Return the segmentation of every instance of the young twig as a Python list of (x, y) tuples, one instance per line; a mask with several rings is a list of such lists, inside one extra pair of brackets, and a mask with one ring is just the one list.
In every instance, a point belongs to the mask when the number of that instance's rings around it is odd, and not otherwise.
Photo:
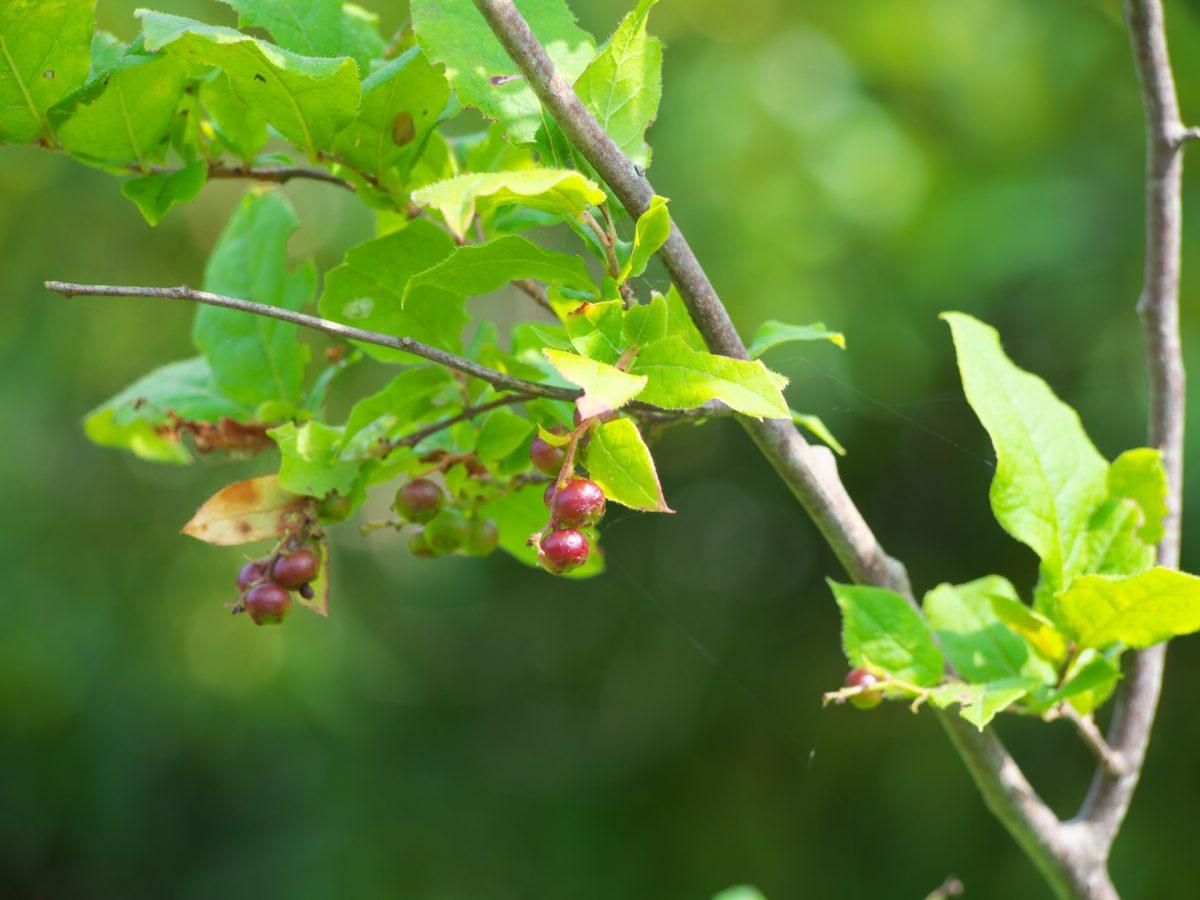
[(1128, 765), (1121, 755), (1111, 748), (1091, 716), (1083, 716), (1068, 703), (1062, 703), (1062, 717), (1069, 720), (1083, 742), (1099, 763), (1110, 776), (1120, 778), (1128, 773)]

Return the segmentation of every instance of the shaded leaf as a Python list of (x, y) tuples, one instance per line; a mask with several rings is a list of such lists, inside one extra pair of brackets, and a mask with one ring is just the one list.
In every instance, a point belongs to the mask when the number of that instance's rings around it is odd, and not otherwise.
[(122, 185), (122, 194), (134, 203), (150, 225), (154, 227), (173, 206), (190, 201), (198, 195), (207, 181), (207, 164), (201, 158), (180, 169), (169, 172), (156, 173), (127, 180)]
[(281, 462), (278, 477), (281, 487), (294, 494), (320, 498), (334, 491), (344, 496), (351, 496), (361, 471), (361, 462), (341, 459), (339, 453), (343, 438), (342, 429), (311, 420), (298, 427), (292, 422), (271, 430), (270, 435), (278, 444), (281, 454)]
[(510, 455), (519, 449), (534, 432), (535, 426), (529, 420), (506, 409), (497, 409), (484, 420), (475, 443), (475, 451), (479, 458), (486, 461), (497, 461)]
[(814, 415), (800, 413), (793, 409), (789, 409), (792, 422), (806, 429), (827, 445), (836, 453), (842, 456), (846, 455), (846, 450), (830, 431), (821, 419)]

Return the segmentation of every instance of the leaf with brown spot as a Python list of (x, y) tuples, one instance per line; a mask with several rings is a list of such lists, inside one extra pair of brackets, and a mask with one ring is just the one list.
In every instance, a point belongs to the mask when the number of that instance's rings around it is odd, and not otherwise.
[(310, 542), (309, 548), (319, 555), (320, 567), (317, 577), (310, 583), (314, 593), (313, 599), (309, 600), (296, 593), (295, 598), (300, 604), (322, 616), (328, 616), (328, 612), (330, 585), (330, 559), (329, 546), (323, 541), (318, 542)]
[(275, 474), (229, 485), (205, 502), (183, 529), (182, 533), (214, 545), (232, 546), (281, 536), (289, 530), (287, 518), (293, 514), (301, 513), (307, 500), (282, 489)]
[(392, 121), (392, 139), (397, 147), (404, 147), (413, 142), (416, 135), (415, 123), (412, 115), (407, 112), (400, 112)]

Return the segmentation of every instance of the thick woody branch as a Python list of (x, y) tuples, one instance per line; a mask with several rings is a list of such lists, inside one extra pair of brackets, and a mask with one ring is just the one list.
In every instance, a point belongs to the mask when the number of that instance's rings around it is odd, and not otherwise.
[[(1125, 12), (1143, 104), (1146, 140), (1145, 255), (1143, 286), (1137, 309), (1143, 324), (1147, 360), (1149, 404), (1149, 444), (1162, 450), (1168, 485), (1168, 510), (1164, 537), (1158, 548), (1158, 563), (1169, 568), (1178, 568), (1180, 551), (1185, 378), (1179, 328), (1179, 287), (1182, 226), (1182, 146), (1192, 135), (1181, 120), (1167, 45), (1161, 0), (1126, 0)], [(1124, 775), (1099, 768), (1078, 817), (1092, 828), (1099, 844), (1107, 850), (1117, 834), (1137, 786), (1159, 699), (1165, 656), (1165, 644), (1134, 653), (1117, 696), (1107, 744), (1128, 764)]]
[[(841, 482), (831, 452), (807, 444), (790, 422), (741, 419), (742, 423), (784, 481), (802, 503), (855, 582), (892, 588), (913, 599), (904, 567), (884, 552)], [(956, 716), (939, 711), (939, 716), (991, 809), (1001, 819), (1060, 893), (1076, 896), (1093, 874), (1077, 863), (1078, 841), (1036, 794), (998, 739), (989, 731), (980, 733)], [(643, 173), (623, 154), (567, 84), (511, 0), (474, 0), (476, 6), (543, 104), (569, 138), (610, 187), (632, 217), (637, 218), (646, 211), (655, 192)], [(677, 225), (673, 225), (671, 235), (659, 255), (711, 350), (732, 357), (746, 359), (746, 350), (720, 298)]]

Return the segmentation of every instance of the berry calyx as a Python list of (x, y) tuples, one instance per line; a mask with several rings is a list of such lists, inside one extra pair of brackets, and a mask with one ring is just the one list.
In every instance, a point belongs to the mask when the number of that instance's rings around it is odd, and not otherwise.
[(542, 473), (549, 476), (557, 476), (560, 472), (564, 463), (566, 450), (562, 447), (558, 447), (546, 441), (540, 435), (535, 437), (530, 447), (530, 458), (535, 468)]
[(251, 561), (244, 564), (237, 576), (237, 585), (239, 592), (243, 592), (262, 580), (267, 576), (262, 566), (258, 561)]
[(282, 587), (271, 582), (265, 582), (252, 588), (247, 594), (244, 601), (245, 610), (256, 625), (277, 624), (282, 622), (290, 610), (291, 598), (289, 592)]
[(276, 584), (289, 589), (296, 589), (316, 578), (319, 570), (319, 560), (316, 554), (307, 549), (300, 549), (277, 559), (272, 567), (271, 578)]
[(311, 601), (315, 596), (315, 591), (311, 584), (303, 584), (298, 588), (298, 592), (303, 599)]
[(423, 531), (424, 540), (437, 555), (452, 553), (464, 545), (469, 536), (470, 525), (464, 515), (455, 509), (445, 509), (426, 525)]
[(554, 574), (561, 574), (579, 567), (586, 563), (590, 552), (590, 547), (586, 537), (579, 530), (569, 529), (551, 531), (540, 542), (538, 558), (542, 567)]
[(471, 521), (464, 547), (465, 552), (472, 556), (488, 556), (498, 547), (499, 531), (495, 522), (485, 518), (476, 518)]
[(438, 485), (428, 479), (420, 478), (406, 483), (397, 493), (392, 508), (402, 517), (413, 524), (423, 524), (433, 519), (438, 513), (443, 503), (443, 493)]
[[(869, 710), (879, 705), (883, 699), (883, 692), (881, 688), (877, 690), (865, 690), (850, 697), (849, 702), (858, 709)], [(864, 669), (853, 669), (848, 674), (844, 682), (846, 687), (853, 687), (870, 688), (879, 683), (878, 677)]]
[(562, 486), (553, 498), (552, 512), (555, 520), (558, 524), (569, 529), (575, 529), (593, 526), (603, 517), (606, 504), (605, 497), (600, 487), (589, 479), (575, 479)]

